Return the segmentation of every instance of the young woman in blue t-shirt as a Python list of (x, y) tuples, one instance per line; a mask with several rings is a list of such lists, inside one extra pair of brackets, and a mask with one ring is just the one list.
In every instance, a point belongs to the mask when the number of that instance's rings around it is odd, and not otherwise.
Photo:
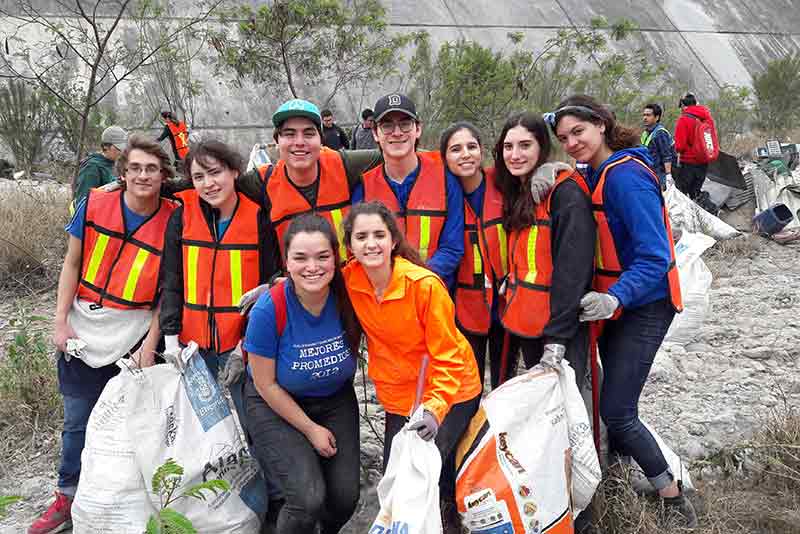
[(278, 516), (277, 533), (313, 532), (319, 522), (324, 534), (337, 533), (353, 514), (359, 498), (359, 420), (353, 383), (361, 331), (347, 295), (339, 267), (338, 240), (329, 223), (318, 215), (309, 214), (295, 217), (284, 236), (285, 263), (289, 278), (281, 284), (285, 299), (285, 326), (280, 334), (271, 292), (263, 293), (251, 311), (244, 346), (249, 355), (249, 376), (245, 388), (249, 432), (252, 436), (255, 453), (271, 480), (278, 480), (286, 501)]

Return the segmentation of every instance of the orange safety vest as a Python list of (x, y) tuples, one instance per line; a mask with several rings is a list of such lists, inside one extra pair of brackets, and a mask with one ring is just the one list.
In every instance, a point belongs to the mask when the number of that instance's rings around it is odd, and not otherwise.
[(558, 175), (546, 202), (541, 202), (535, 205), (535, 222), (530, 227), (519, 230), (512, 230), (510, 235), (511, 251), (509, 274), (506, 291), (507, 306), (501, 317), (502, 325), (513, 334), (528, 338), (536, 338), (541, 336), (550, 319), (550, 293), (553, 267), (552, 256), (551, 199), (558, 186), (569, 179), (575, 180), (588, 195), (589, 191), (587, 186), (577, 178), (578, 172), (563, 170)]
[(221, 240), (212, 234), (202, 210), (197, 192), (192, 189), (177, 194), (183, 202), (183, 231), (181, 236), (183, 265), (183, 299), (182, 324), (179, 339), (185, 345), (194, 339), (201, 348), (214, 350), (219, 354), (234, 349), (244, 334), (245, 318), (239, 313), (238, 304), (243, 293), (258, 286), (261, 281), (258, 226), (259, 206), (238, 192), (238, 203), (229, 225)]
[(496, 183), (496, 173), (494, 168), (484, 169), (485, 189), (481, 213), (476, 214), (468, 200), (464, 201), (465, 222), (464, 241), (464, 255), (459, 266), (455, 296), (456, 320), (460, 327), (470, 333), (478, 335), (487, 335), (491, 325), (491, 312), (494, 295), (493, 287), (508, 273), (508, 243), (506, 233), (502, 224), (503, 212), (503, 197)]
[(189, 151), (188, 136), (188, 130), (186, 124), (182, 121), (174, 122), (167, 119), (166, 124), (171, 134), (175, 144), (175, 148), (179, 159), (183, 160)]
[[(595, 257), (595, 274), (593, 282), (593, 289), (605, 293), (619, 278), (624, 270), (620, 263), (613, 238), (605, 212), (604, 203), (604, 189), (608, 172), (613, 168), (628, 161), (633, 161), (645, 168), (657, 184), (658, 179), (649, 166), (638, 159), (631, 156), (626, 156), (607, 165), (600, 176), (597, 185), (591, 195), (593, 212), (597, 225), (597, 243)], [(667, 209), (662, 196), (662, 209), (665, 226), (670, 249), (670, 265), (667, 273), (669, 294), (673, 308), (678, 312), (682, 311), (683, 307), (678, 273), (675, 261), (675, 254), (672, 231)], [(612, 318), (617, 319), (621, 314), (621, 307)], [(579, 181), (584, 181), (582, 175)]]
[(447, 196), (445, 170), (440, 154), (436, 152), (417, 152), (420, 163), (420, 170), (408, 198), (405, 210), (401, 209), (398, 200), (390, 186), (381, 165), (363, 173), (364, 201), (380, 200), (396, 215), (401, 230), (405, 235), (410, 245), (418, 251), (423, 261), (427, 261), (437, 249), (440, 235), (447, 217)]
[[(347, 260), (347, 252), (342, 223), (349, 211), (351, 204), (350, 193), (346, 170), (340, 154), (332, 150), (321, 150), (319, 160), (319, 186), (316, 205), (312, 206), (290, 181), (287, 175), (285, 162), (281, 160), (277, 163), (268, 179), (266, 188), (271, 206), (270, 218), (275, 228), (282, 254), (284, 253), (283, 237), (292, 219), (301, 214), (313, 212), (326, 218), (336, 232), (339, 240), (339, 256), (342, 261)], [(258, 170), (263, 182), (268, 166), (263, 166)]]
[(161, 198), (159, 208), (151, 215), (131, 234), (126, 231), (123, 215), (123, 190), (107, 193), (93, 188), (87, 198), (81, 258), (81, 273), (77, 294), (78, 298), (103, 306), (123, 309), (154, 308), (158, 289), (159, 273), (167, 224), (176, 204)]

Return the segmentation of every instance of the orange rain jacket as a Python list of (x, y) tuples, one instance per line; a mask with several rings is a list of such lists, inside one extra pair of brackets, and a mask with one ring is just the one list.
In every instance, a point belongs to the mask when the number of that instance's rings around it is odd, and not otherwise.
[(408, 415), (413, 406), (417, 381), (424, 353), (430, 356), (422, 402), (441, 424), (452, 405), (472, 399), (481, 393), (476, 361), (470, 345), (455, 324), (453, 303), (443, 282), (434, 273), (398, 256), (394, 261), (391, 279), (381, 303), (376, 300), (373, 287), (360, 263), (352, 260), (342, 269), (350, 298), (367, 338), (369, 355), (369, 375), (375, 384), (377, 396), (387, 413)]

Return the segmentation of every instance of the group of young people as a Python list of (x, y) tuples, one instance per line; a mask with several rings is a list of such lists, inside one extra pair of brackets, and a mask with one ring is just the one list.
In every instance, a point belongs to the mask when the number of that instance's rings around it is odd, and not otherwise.
[[(302, 99), (285, 102), (272, 117), (280, 161), (243, 175), (241, 155), (224, 143), (209, 140), (191, 148), (185, 160), (187, 182), (175, 187), (168, 158), (156, 143), (134, 135), (116, 162), (122, 187), (114, 191), (92, 190), (68, 227), (70, 242), (59, 284), (55, 335), (65, 415), (59, 485), (54, 504), (30, 527), (29, 534), (55, 532), (69, 522), (69, 508), (78, 482), (86, 421), (105, 384), (119, 369), (111, 362), (128, 353), (139, 367), (152, 365), (158, 356), (173, 362), (184, 345), (195, 340), (208, 367), (231, 392), (240, 419), (269, 484), (270, 508), (267, 521), (279, 534), (312, 531), (319, 524), (323, 533), (337, 533), (354, 513), (359, 497), (359, 417), (353, 383), (363, 336), (366, 340), (369, 375), (385, 413), (383, 466), (388, 462), (393, 437), (404, 428), (413, 406), (421, 402), (424, 416), (409, 428), (437, 445), (443, 460), (440, 484), (445, 531), (457, 532), (454, 449), (479, 406), (487, 358), (492, 388), (515, 375), (519, 351), (526, 367), (557, 364), (566, 357), (584, 380), (592, 342), (597, 342), (604, 372), (599, 408), (614, 452), (634, 458), (663, 498), (695, 526), (696, 516), (653, 438), (638, 418), (638, 399), (659, 346), (681, 301), (669, 220), (658, 183), (637, 133), (620, 125), (605, 106), (588, 96), (572, 96), (544, 117), (526, 112), (509, 117), (493, 147), (494, 167), (484, 166), (487, 151), (475, 126), (459, 122), (442, 132), (439, 152), (418, 151), (422, 127), (413, 102), (403, 94), (389, 94), (376, 102), (372, 132), (378, 151), (333, 151), (322, 146), (322, 119), (316, 106)], [(72, 341), (81, 338), (86, 352), (100, 336), (114, 336), (119, 350), (102, 366), (90, 366)], [(589, 164), (585, 174), (551, 161), (552, 135), (574, 161)], [(418, 399), (417, 382), (422, 372), (425, 384)]]

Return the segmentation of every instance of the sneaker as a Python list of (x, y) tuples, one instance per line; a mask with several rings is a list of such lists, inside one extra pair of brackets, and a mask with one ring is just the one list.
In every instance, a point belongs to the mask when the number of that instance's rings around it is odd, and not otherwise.
[(675, 511), (678, 514), (683, 517), (686, 524), (685, 528), (693, 529), (698, 527), (698, 518), (694, 507), (692, 503), (681, 489), (681, 493), (675, 497), (664, 497), (663, 501), (666, 509)]
[(56, 499), (44, 513), (37, 519), (33, 523), (28, 530), (28, 534), (52, 534), (68, 530), (72, 528), (71, 512), (72, 498), (57, 491), (55, 493)]

